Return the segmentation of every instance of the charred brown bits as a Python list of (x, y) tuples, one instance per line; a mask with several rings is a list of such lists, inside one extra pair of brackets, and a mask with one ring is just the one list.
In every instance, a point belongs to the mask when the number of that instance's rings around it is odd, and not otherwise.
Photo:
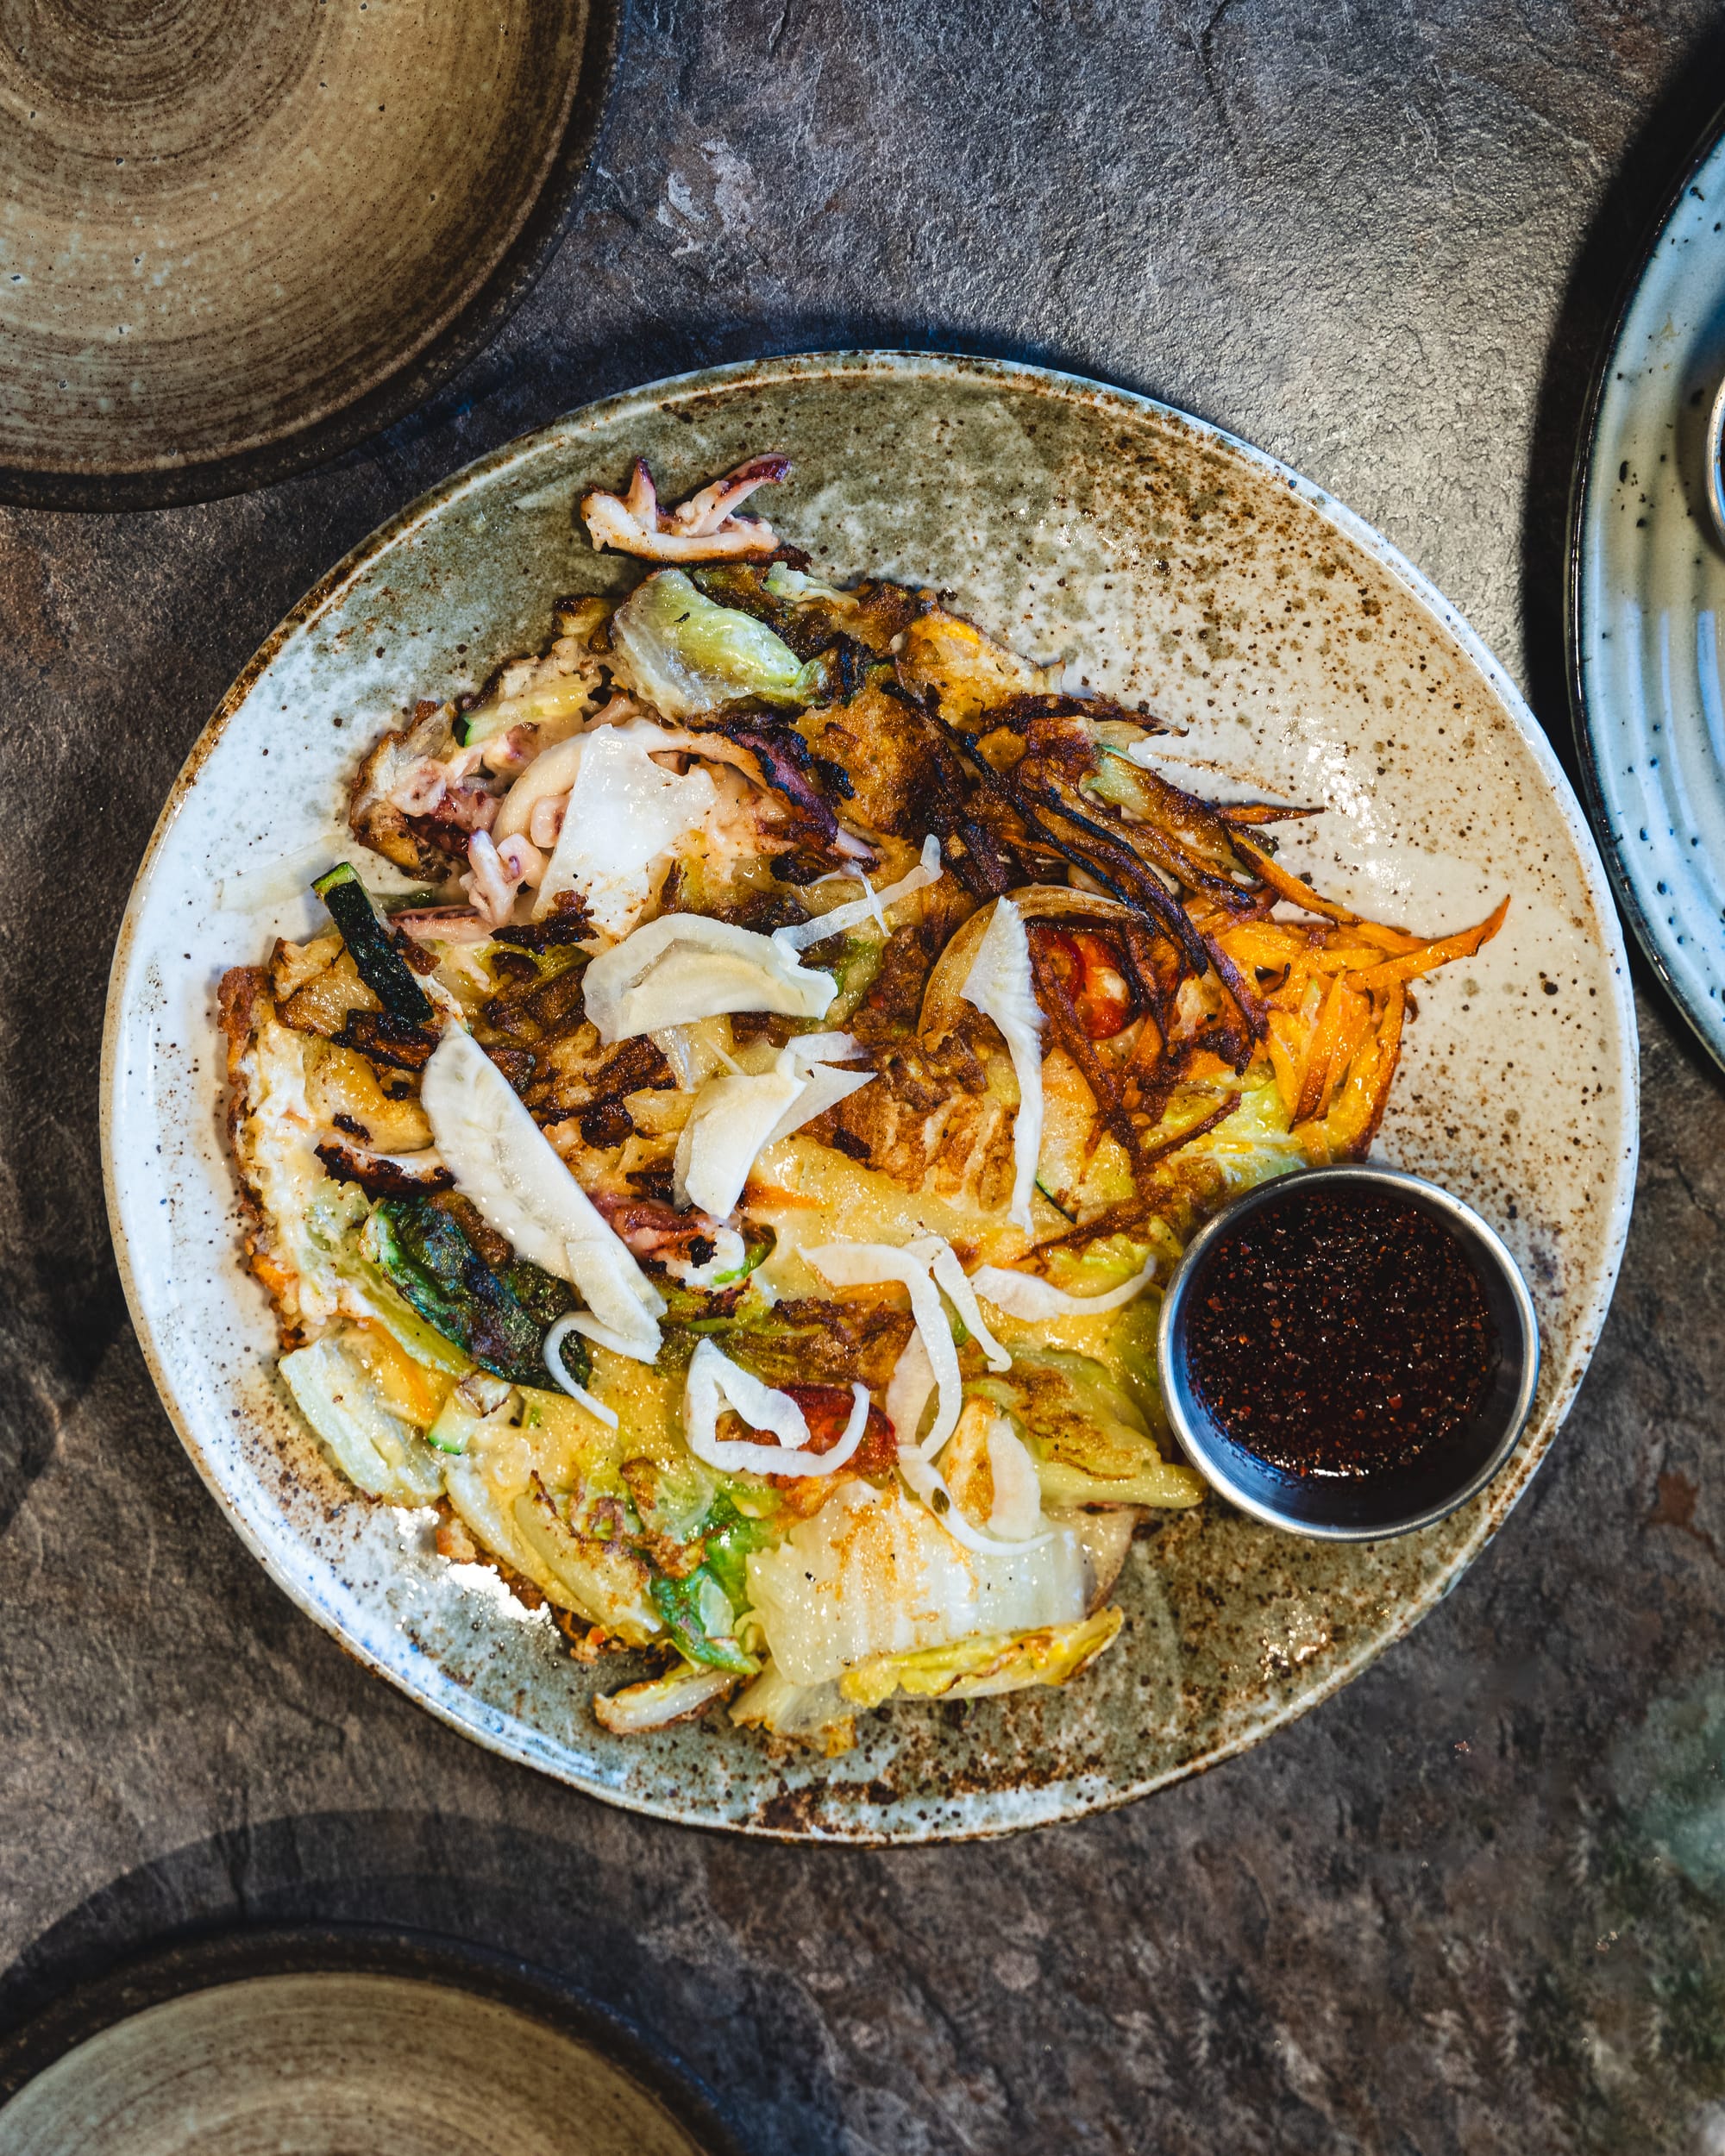
[(1408, 1465), (1464, 1428), (1479, 1406), (1498, 1359), (1498, 1344), (1480, 1282), (1461, 1246), (1440, 1222), (1418, 1207), (1377, 1194), (1319, 1191), (1253, 1213), (1209, 1260), (1193, 1307), (1188, 1344), (1191, 1371), (1201, 1401), (1234, 1442), (1271, 1465), (1300, 1476), (1357, 1476)]

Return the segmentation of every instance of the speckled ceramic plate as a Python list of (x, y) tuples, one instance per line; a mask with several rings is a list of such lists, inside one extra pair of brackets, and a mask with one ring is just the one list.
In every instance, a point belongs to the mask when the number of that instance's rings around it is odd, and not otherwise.
[(1709, 412), (1725, 375), (1725, 139), (1719, 129), (1678, 186), (1622, 311), (1594, 388), (1586, 459), (1575, 496), (1570, 561), (1569, 621), (1571, 692), (1586, 786), (1606, 856), (1628, 918), (1654, 967), (1710, 1053), (1725, 1064), (1725, 715), (1720, 624), (1725, 613), (1725, 556), (1706, 506), (1705, 443)]
[[(1298, 476), (1240, 443), (1143, 398), (1027, 367), (869, 353), (769, 360), (664, 383), (580, 411), (459, 474), (368, 541), (295, 609), (229, 693), (177, 782), (141, 873), (114, 962), (104, 1079), (110, 1212), (135, 1322), (177, 1429), (232, 1521), (283, 1588), (360, 1657), (475, 1739), (613, 1802), (681, 1821), (793, 1835), (909, 1840), (1001, 1832), (1127, 1800), (1250, 1745), (1341, 1685), (1427, 1610), (1503, 1520), (1551, 1439), (1581, 1377), (1611, 1293), (1628, 1217), (1636, 1148), (1636, 1069), (1623, 949), (1591, 838), (1548, 749), (1507, 679), (1462, 622), (1386, 542)], [(1436, 1528), (1373, 1547), (1299, 1543), (1209, 1502), (1137, 1543), (1119, 1592), (1129, 1617), (1122, 1642), (1077, 1684), (954, 1709), (912, 1704), (861, 1719), (859, 1747), (840, 1759), (774, 1758), (718, 1715), (643, 1742), (610, 1738), (588, 1712), (595, 1677), (570, 1660), (545, 1613), (529, 1616), (485, 1570), (451, 1569), (433, 1554), (430, 1515), (373, 1506), (329, 1470), (276, 1389), (265, 1298), (238, 1267), (235, 1190), (222, 1138), (213, 988), (220, 970), (314, 918), (297, 889), (342, 840), (342, 787), (355, 752), (399, 705), (476, 684), (498, 656), (543, 641), (555, 594), (620, 583), (630, 568), (592, 553), (572, 514), (578, 494), (644, 451), (671, 494), (768, 447), (796, 460), (774, 521), (837, 571), (932, 581), (1011, 641), (1186, 728), (1167, 763), (1222, 793), (1252, 787), (1332, 807), (1289, 846), (1293, 862), (1378, 915), (1432, 929), (1471, 924), (1509, 891), (1509, 925), (1477, 958), (1424, 982), (1381, 1150), (1460, 1192), (1505, 1234), (1532, 1283), (1546, 1364), (1530, 1433), (1491, 1489)]]

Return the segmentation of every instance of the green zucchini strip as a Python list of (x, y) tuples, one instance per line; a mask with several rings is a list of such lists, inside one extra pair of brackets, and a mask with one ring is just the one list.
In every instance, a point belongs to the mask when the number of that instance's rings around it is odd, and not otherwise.
[(392, 1016), (415, 1025), (428, 1024), (434, 1017), (434, 1007), (395, 944), (351, 864), (342, 862), (315, 881), (312, 887), (326, 906), (353, 958), (361, 979)]

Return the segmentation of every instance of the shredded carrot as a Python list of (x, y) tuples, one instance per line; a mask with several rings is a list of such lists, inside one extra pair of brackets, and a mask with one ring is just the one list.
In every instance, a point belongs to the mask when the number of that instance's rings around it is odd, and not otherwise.
[(1354, 976), (1358, 986), (1380, 991), (1395, 983), (1403, 983), (1454, 960), (1471, 956), (1499, 932), (1509, 910), (1509, 899), (1507, 895), (1486, 921), (1471, 929), (1423, 943), (1404, 955), (1383, 962)]

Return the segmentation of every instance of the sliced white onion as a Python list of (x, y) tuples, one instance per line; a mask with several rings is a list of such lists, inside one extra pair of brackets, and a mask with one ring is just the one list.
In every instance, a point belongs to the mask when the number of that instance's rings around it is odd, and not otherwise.
[[(789, 1395), (769, 1387), (726, 1358), (709, 1338), (698, 1344), (688, 1369), (684, 1404), (684, 1436), (693, 1455), (720, 1472), (810, 1476), (831, 1475), (848, 1463), (860, 1445), (866, 1431), (870, 1403), (867, 1388), (853, 1383), (853, 1411), (839, 1441), (825, 1454), (807, 1451), (810, 1435), (803, 1413)], [(730, 1407), (751, 1427), (769, 1431), (781, 1440), (776, 1446), (718, 1438), (716, 1430), (722, 1403)]]
[(656, 1031), (649, 1036), (665, 1058), (672, 1071), (679, 1092), (689, 1092), (694, 1089), (695, 1068), (692, 1045), (687, 1031), (682, 1026), (668, 1026)]
[(940, 841), (932, 833), (925, 838), (919, 863), (895, 883), (877, 892), (869, 882), (865, 872), (857, 871), (868, 896), (798, 924), (775, 931), (773, 940), (792, 956), (831, 936), (874, 919), (885, 927), (883, 909), (938, 881), (942, 872)]
[(939, 1397), (934, 1424), (924, 1443), (924, 1451), (932, 1455), (952, 1432), (963, 1407), (963, 1385), (957, 1352), (939, 1294), (928, 1270), (938, 1244), (934, 1238), (923, 1238), (902, 1247), (876, 1244), (840, 1243), (803, 1250), (803, 1257), (835, 1287), (897, 1282), (907, 1288), (913, 1317), (934, 1374)]
[(926, 1406), (936, 1389), (935, 1372), (919, 1329), (913, 1330), (894, 1369), (884, 1401), (884, 1409), (901, 1446), (914, 1445)]
[(794, 1037), (786, 1051), (800, 1065), (808, 1066), (851, 1062), (868, 1056), (870, 1052), (850, 1034), (842, 1031), (803, 1034)]
[(950, 1300), (968, 1330), (982, 1349), (990, 1369), (999, 1374), (1012, 1366), (1012, 1357), (992, 1333), (982, 1317), (972, 1284), (950, 1244), (943, 1240), (932, 1258), (932, 1275)]
[(620, 1426), (618, 1413), (570, 1377), (563, 1363), (561, 1351), (563, 1341), (575, 1327), (575, 1313), (557, 1320), (547, 1333), (543, 1344), (543, 1359), (551, 1376), (564, 1390), (590, 1413), (613, 1430)]
[(982, 1266), (969, 1277), (975, 1293), (1011, 1316), (1027, 1321), (1044, 1321), (1071, 1315), (1107, 1313), (1126, 1306), (1154, 1282), (1157, 1268), (1154, 1257), (1137, 1275), (1111, 1290), (1095, 1295), (1080, 1296), (1070, 1294), (1040, 1276), (992, 1266)]
[[(874, 1080), (875, 1073), (844, 1071), (807, 1060), (808, 1045), (800, 1041), (781, 1052), (771, 1072), (713, 1076), (702, 1086), (680, 1137), (674, 1162), (674, 1195), (679, 1206), (693, 1202), (718, 1219), (727, 1219), (739, 1201), (760, 1152)], [(819, 1041), (845, 1041), (846, 1036), (812, 1036)]]
[(805, 1019), (823, 1018), (837, 993), (836, 981), (826, 973), (804, 968), (768, 937), (698, 914), (670, 914), (646, 924), (591, 962), (583, 983), (586, 1010), (605, 1044), (722, 1013), (762, 1011)]
[(767, 1135), (764, 1143), (769, 1144), (794, 1132), (854, 1093), (874, 1081), (876, 1073), (839, 1070), (824, 1063), (811, 1066), (798, 1094)]
[(965, 1517), (941, 1474), (924, 1452), (913, 1446), (900, 1448), (898, 1463), (900, 1475), (909, 1488), (923, 1502), (943, 1529), (963, 1547), (982, 1556), (995, 1556), (1037, 1548), (1054, 1539), (1054, 1530), (1047, 1527), (1022, 1539), (1007, 1539), (979, 1530)]
[(645, 1352), (639, 1338), (632, 1332), (623, 1332), (608, 1326), (587, 1310), (570, 1313), (571, 1326), (586, 1338), (614, 1352), (637, 1360), (651, 1361), (656, 1357)]
[(593, 1205), (503, 1075), (469, 1035), (453, 1025), (447, 1027), (422, 1076), (421, 1101), (440, 1152), (462, 1192), (518, 1255), (577, 1286), (590, 1310), (574, 1314), (574, 1328), (637, 1360), (654, 1361), (661, 1344), (657, 1320), (668, 1307), (627, 1248)]
[(1007, 1044), (1021, 1097), (1014, 1122), (1014, 1184), (1009, 1218), (1028, 1235), (1034, 1233), (1030, 1205), (1040, 1150), (1044, 1120), (1041, 1033), (1044, 1018), (1036, 1000), (1027, 938), (1022, 919), (1010, 899), (999, 899), (959, 994), (994, 1021)]

